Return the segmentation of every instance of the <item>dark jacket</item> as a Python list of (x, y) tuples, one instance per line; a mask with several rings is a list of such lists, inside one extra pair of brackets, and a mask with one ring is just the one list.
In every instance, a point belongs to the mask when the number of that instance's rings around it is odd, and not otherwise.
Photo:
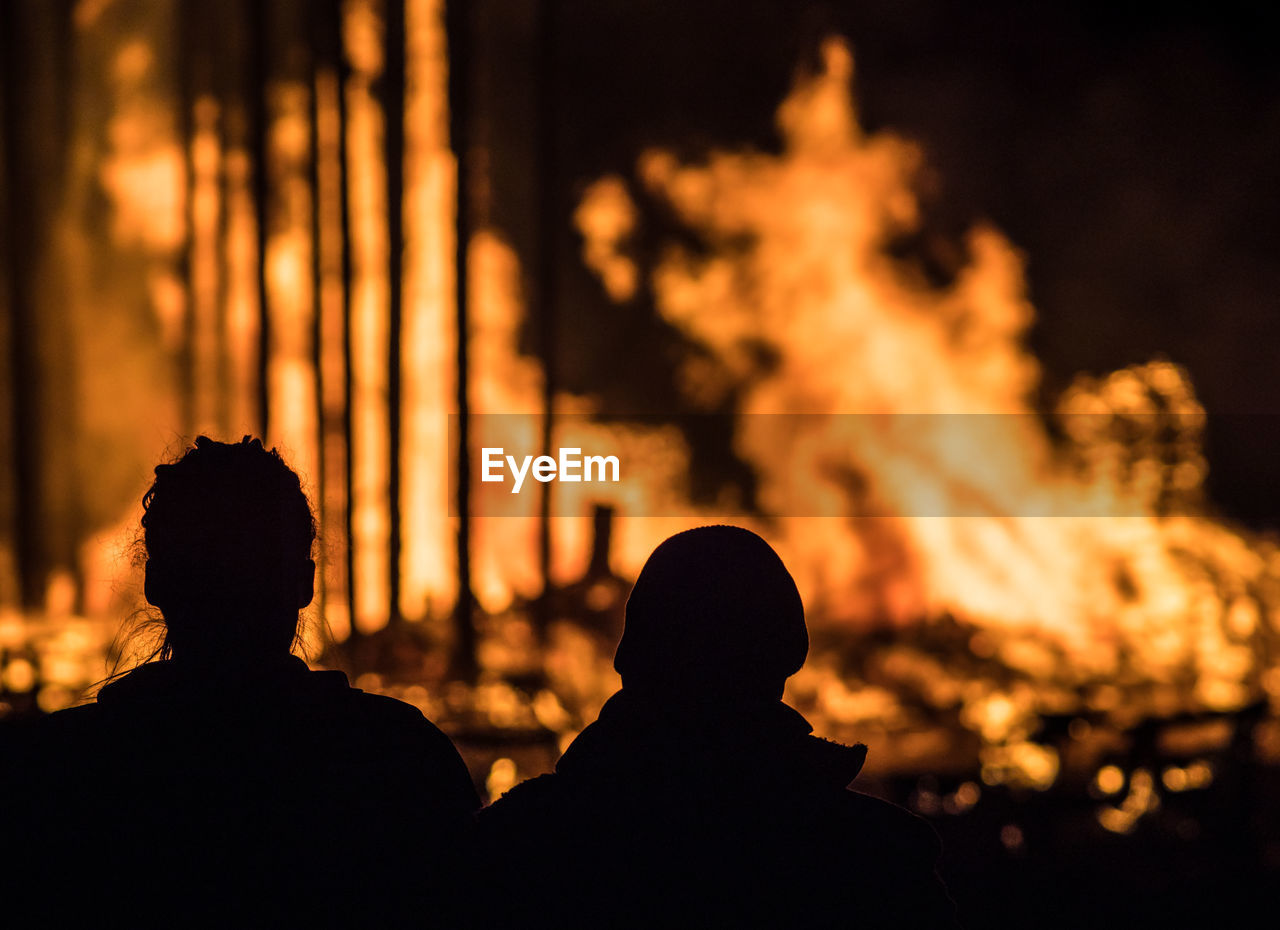
[(482, 926), (633, 927), (664, 926), (930, 928), (955, 926), (954, 907), (934, 869), (940, 846), (931, 826), (899, 807), (846, 789), (865, 760), (865, 746), (847, 747), (813, 737), (804, 717), (780, 702), (702, 705), (682, 711), (638, 698), (623, 689), (606, 704), (599, 718), (570, 745), (552, 774), (521, 784), (480, 814), (474, 855), (482, 870), (479, 921)]
[(449, 739), (411, 705), (351, 688), (341, 671), (313, 672), (293, 657), (231, 677), (193, 671), (172, 662), (151, 663), (102, 688), (96, 703), (55, 713), (23, 738), (8, 804), (19, 804), (25, 897), (48, 925), (108, 925), (229, 926), (420, 926), (439, 913), (439, 895), (453, 886), (461, 836), (480, 803), (462, 761)]

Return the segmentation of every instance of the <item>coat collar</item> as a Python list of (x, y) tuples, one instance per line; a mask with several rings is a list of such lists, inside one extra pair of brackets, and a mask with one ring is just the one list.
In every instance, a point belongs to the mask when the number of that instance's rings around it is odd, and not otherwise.
[(220, 701), (233, 700), (238, 696), (258, 701), (273, 694), (319, 691), (345, 690), (349, 687), (346, 675), (339, 671), (312, 672), (301, 658), (287, 654), (264, 662), (246, 665), (210, 667), (173, 660), (148, 663), (103, 686), (97, 696), (98, 703), (108, 707), (174, 702), (197, 702), (215, 697)]
[(720, 770), (729, 765), (739, 773), (802, 773), (843, 789), (856, 777), (866, 759), (865, 745), (846, 746), (811, 736), (812, 727), (800, 713), (780, 701), (715, 701), (666, 703), (649, 700), (624, 688), (608, 700), (595, 723), (588, 726), (572, 743), (556, 765), (556, 773), (571, 776), (639, 777), (704, 772), (714, 778), (724, 777)]

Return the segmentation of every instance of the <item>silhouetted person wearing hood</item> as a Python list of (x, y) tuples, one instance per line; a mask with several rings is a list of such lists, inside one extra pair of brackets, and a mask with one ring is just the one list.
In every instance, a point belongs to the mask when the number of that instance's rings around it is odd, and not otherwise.
[(408, 704), (353, 689), (340, 671), (312, 671), (290, 651), (297, 638), (299, 611), (313, 599), (315, 522), (296, 474), (256, 440), (227, 445), (202, 437), (176, 464), (160, 466), (143, 501), (147, 599), (163, 614), (164, 640), (156, 659), (102, 687), (95, 703), (59, 712), (41, 723), (18, 766), (16, 806), (28, 833), (5, 840), (24, 849), (23, 892), (46, 926), (414, 926), (455, 920), (441, 913), (440, 893), (454, 884), (461, 837), (480, 803), (461, 759), (449, 739)]
[(625, 630), (613, 662), (624, 684), (558, 761), (555, 772), (519, 785), (480, 814), (476, 858), (481, 870), (478, 925), (582, 927), (955, 927), (954, 908), (934, 870), (940, 843), (926, 822), (893, 805), (846, 789), (865, 759), (865, 746), (847, 747), (813, 737), (803, 716), (780, 701), (785, 680), (805, 662), (808, 640), (800, 596), (788, 571), (764, 539), (742, 528), (712, 525), (675, 535), (655, 549), (636, 582), (626, 606)]

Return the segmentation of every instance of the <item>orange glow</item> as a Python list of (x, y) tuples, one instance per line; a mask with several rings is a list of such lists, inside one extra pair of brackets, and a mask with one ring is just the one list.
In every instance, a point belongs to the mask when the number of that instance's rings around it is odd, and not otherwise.
[(594, 183), (586, 192), (574, 216), (575, 224), (583, 236), (583, 262), (598, 274), (609, 296), (616, 302), (628, 300), (635, 294), (638, 272), (634, 263), (623, 255), (620, 246), (635, 227), (636, 220), (634, 207), (620, 178), (607, 176)]
[(382, 159), (383, 116), (373, 95), (372, 85), (383, 65), (375, 36), (379, 23), (369, 2), (351, 2), (345, 5), (344, 42), (353, 67), (346, 94), (349, 201), (351, 208), (352, 285), (351, 302), (351, 443), (352, 449), (351, 554), (356, 582), (354, 594), (354, 626), (365, 633), (381, 628), (388, 619), (390, 531), (388, 393), (389, 323), (387, 311), (387, 234), (381, 218), (385, 216), (385, 170)]
[(222, 156), (217, 130), (219, 108), (216, 100), (204, 97), (195, 102), (193, 116), (194, 134), (189, 144), (189, 159), (193, 175), (191, 186), (190, 272), (191, 312), (193, 319), (191, 357), (193, 422), (188, 428), (194, 433), (217, 435), (224, 429), (219, 409), (223, 394), (219, 378), (220, 372), (218, 326), (220, 312), (221, 278), (219, 263), (219, 216), (222, 208), (219, 184)]
[[(477, 420), (472, 455), (485, 446), (507, 445), (533, 448), (539, 445), (542, 372), (535, 361), (518, 355), (516, 348), (523, 307), (519, 287), (519, 268), (514, 251), (491, 232), (478, 233), (468, 249), (468, 283), (472, 296), (468, 340), (473, 377), (469, 390), (472, 413), (525, 414), (518, 417)], [(524, 512), (508, 517), (472, 521), (472, 577), (473, 591), (482, 609), (494, 614), (507, 608), (516, 594), (532, 598), (542, 586), (537, 563), (537, 536), (536, 503), (532, 497), (520, 501)], [(485, 497), (499, 493), (492, 485), (477, 485), (473, 490), (479, 510)], [(492, 435), (494, 426), (508, 429), (505, 435)]]
[(101, 163), (100, 176), (103, 187), (113, 199), (114, 210), (112, 236), (121, 245), (135, 244), (161, 253), (178, 249), (186, 236), (183, 218), (185, 170), (181, 148), (174, 136), (172, 109), (142, 90), (153, 77), (148, 72), (154, 67), (152, 52), (144, 40), (138, 39), (123, 45), (117, 54), (114, 76), (120, 93), (118, 107), (108, 127), (110, 151)]
[(494, 762), (486, 781), (486, 789), (489, 801), (497, 800), (501, 795), (515, 786), (520, 780), (515, 762), (508, 758), (500, 758)]
[[(980, 627), (987, 652), (1040, 684), (1012, 690), (955, 692), (965, 725), (1002, 750), (991, 771), (1017, 770), (1040, 786), (1057, 767), (1020, 742), (1039, 713), (1072, 707), (1079, 688), (1119, 714), (1239, 708), (1259, 694), (1259, 583), (1275, 574), (1272, 547), (1198, 514), (1204, 413), (1183, 370), (1163, 360), (1134, 366), (1101, 379), (1079, 378), (1052, 414), (1072, 442), (1056, 446), (1032, 402), (1039, 366), (1023, 343), (1033, 312), (1025, 297), (1021, 257), (996, 230), (979, 227), (968, 237), (968, 263), (947, 287), (934, 287), (906, 262), (888, 255), (887, 243), (920, 223), (911, 181), (922, 161), (918, 149), (888, 133), (865, 135), (858, 125), (849, 90), (853, 59), (843, 43), (831, 41), (820, 72), (802, 78), (778, 112), (783, 154), (714, 152), (705, 164), (684, 165), (667, 152), (650, 151), (639, 159), (637, 174), (649, 195), (664, 202), (712, 248), (695, 256), (672, 243), (652, 274), (661, 315), (712, 351), (729, 376), (748, 378), (759, 342), (778, 351), (777, 369), (752, 379), (741, 413), (895, 414), (891, 417), (740, 417), (736, 448), (758, 471), (765, 508), (780, 518), (770, 536), (794, 572), (808, 604), (820, 604), (829, 619), (860, 627), (953, 617)], [(618, 242), (632, 213), (620, 184), (607, 178), (589, 191), (580, 215), (591, 263), (614, 293)], [(870, 519), (787, 517), (787, 513), (856, 513), (841, 473), (866, 479)], [(690, 398), (723, 394), (702, 365), (685, 372)], [(824, 706), (847, 715), (864, 697), (833, 693)], [(1121, 421), (1140, 436), (1119, 441)], [(1124, 701), (1108, 698), (1107, 686), (1123, 689)], [(984, 511), (991, 516), (920, 516)]]
[[(267, 89), (269, 128), (267, 150), (267, 168), (272, 194), (269, 204), (265, 268), (267, 287), (267, 400), (270, 413), (266, 444), (280, 448), (302, 479), (309, 497), (315, 499), (319, 472), (318, 427), (315, 399), (316, 372), (313, 360), (314, 297), (312, 279), (312, 210), (310, 179), (310, 92), (304, 84), (284, 81)], [(307, 648), (319, 651), (319, 630), (307, 625)]]
[[(624, 575), (637, 573), (653, 547), (666, 536), (704, 521), (695, 516), (650, 517), (645, 515), (689, 513), (683, 483), (688, 464), (685, 446), (675, 428), (595, 424), (585, 418), (596, 408), (592, 399), (564, 393), (556, 395), (555, 413), (563, 418), (553, 424), (552, 444), (556, 447), (590, 447), (602, 439), (609, 450), (625, 458), (637, 479), (601, 489), (600, 485), (566, 484), (557, 487), (553, 515), (552, 579), (561, 584), (577, 580), (586, 568), (591, 542), (591, 505), (612, 504), (620, 514), (615, 532), (614, 570)], [(474, 421), (473, 457), (485, 446), (527, 449), (540, 448), (542, 373), (537, 361), (517, 354), (519, 329), (524, 315), (517, 259), (512, 249), (491, 231), (476, 234), (468, 255), (473, 297), (469, 342), (475, 376), (472, 386), (472, 413), (518, 416), (480, 416)], [(515, 597), (534, 597), (543, 585), (537, 562), (538, 505), (534, 495), (512, 496), (504, 486), (477, 483), (473, 488), (473, 507), (478, 513), (505, 513), (502, 517), (477, 517), (473, 522), (474, 549), (473, 586), (481, 606), (491, 614), (505, 610)]]
[(346, 311), (343, 295), (343, 263), (340, 140), (339, 82), (336, 73), (326, 70), (316, 75), (316, 154), (318, 238), (315, 247), (319, 253), (319, 352), (320, 454), (323, 465), (316, 503), (321, 512), (322, 532), (319, 561), (323, 583), (320, 592), (322, 614), (330, 635), (339, 642), (351, 633), (347, 570), (349, 554), (343, 542), (347, 508), (346, 363), (345, 351)]
[(258, 348), (261, 327), (258, 307), (256, 222), (251, 188), (252, 170), (248, 153), (241, 143), (227, 151), (225, 158), (226, 212), (225, 278), (226, 284), (225, 335), (227, 359), (228, 393), (227, 402), (230, 438), (259, 433), (261, 429), (257, 398), (259, 393)]
[(1155, 792), (1153, 775), (1147, 770), (1139, 767), (1129, 775), (1129, 792), (1118, 806), (1105, 805), (1097, 810), (1097, 818), (1103, 827), (1112, 832), (1119, 833), (1128, 833), (1132, 831), (1143, 816), (1157, 809), (1160, 805), (1159, 795)]
[[(24, 619), (28, 642), (42, 674), (37, 705), (48, 710), (74, 702), (85, 685), (105, 675), (105, 655), (115, 624), (140, 601), (125, 552), (137, 526), (137, 508), (149, 471), (179, 431), (182, 415), (171, 363), (184, 342), (192, 308), (183, 278), (183, 249), (188, 243), (187, 211), (208, 208), (192, 195), (196, 178), (189, 174), (168, 61), (154, 52), (167, 23), (162, 17), (110, 31), (87, 30), (88, 22), (78, 19), (77, 50), (103, 66), (104, 74), (75, 74), (76, 89), (65, 110), (69, 154), (63, 175), (52, 180), (60, 198), (38, 277), (45, 282), (33, 296), (42, 331), (59, 334), (44, 349), (39, 362), (53, 374), (42, 414), (56, 422), (60, 441), (41, 450), (50, 459), (42, 466), (52, 480), (44, 531), (62, 539), (48, 573), (43, 607)], [(205, 149), (193, 167), (208, 167)]]
[(448, 144), (446, 94), (447, 68), (441, 0), (411, 0), (406, 9), (407, 52), (405, 198), (405, 272), (401, 334), (402, 371), (401, 400), (401, 589), (401, 615), (410, 620), (446, 615), (457, 596), (453, 522), (448, 516), (448, 470), (450, 458), (447, 412), (455, 412), (454, 356), (457, 337), (454, 320), (454, 216), (456, 169)]

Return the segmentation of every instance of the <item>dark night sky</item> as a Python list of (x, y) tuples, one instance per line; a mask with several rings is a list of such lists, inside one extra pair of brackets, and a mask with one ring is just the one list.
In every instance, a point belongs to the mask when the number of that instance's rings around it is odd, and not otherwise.
[[(554, 88), (555, 198), (560, 215), (558, 306), (569, 309), (560, 330), (573, 329), (573, 308), (599, 303), (599, 291), (578, 267), (568, 216), (583, 184), (609, 171), (627, 174), (641, 149), (659, 144), (692, 158), (712, 147), (776, 147), (772, 113), (792, 82), (797, 64), (829, 33), (850, 39), (858, 68), (856, 94), (866, 129), (893, 129), (921, 144), (935, 180), (925, 198), (929, 229), (952, 237), (981, 219), (995, 223), (1028, 257), (1030, 295), (1039, 315), (1030, 342), (1044, 365), (1047, 400), (1078, 372), (1100, 373), (1162, 355), (1186, 366), (1211, 416), (1208, 453), (1212, 496), (1226, 514), (1258, 526), (1280, 526), (1280, 439), (1271, 426), (1280, 408), (1275, 346), (1280, 345), (1280, 208), (1280, 64), (1261, 3), (1151, 4), (1122, 13), (1111, 3), (944, 2), (940, 0), (692, 0), (682, 3), (623, 0), (567, 0), (556, 5)], [(538, 238), (532, 224), (538, 87), (531, 3), (488, 0), (479, 7), (478, 53), (494, 175), (492, 215), (534, 267)], [(621, 351), (669, 357), (671, 334), (624, 316), (591, 352), (606, 358)], [(618, 366), (584, 361), (562, 335), (559, 365), (564, 382), (603, 383)]]

